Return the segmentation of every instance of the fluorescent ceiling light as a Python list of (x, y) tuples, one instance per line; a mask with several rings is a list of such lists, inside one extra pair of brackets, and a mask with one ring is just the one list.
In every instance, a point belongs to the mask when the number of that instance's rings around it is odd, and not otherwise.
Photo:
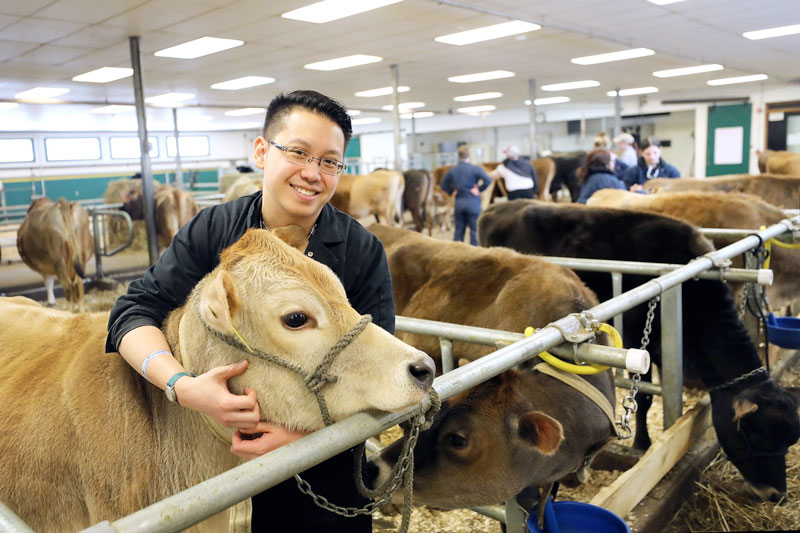
[(437, 37), (434, 40), (442, 43), (456, 45), (464, 45), (533, 31), (541, 29), (540, 25), (518, 20), (516, 20), (466, 31), (446, 35)]
[(401, 0), (361, 0), (357, 1), (349, 0), (323, 0), (282, 14), (281, 17), (296, 20), (315, 23), (325, 23), (400, 2)]
[(556, 91), (576, 89), (586, 88), (599, 86), (601, 84), (597, 81), (593, 80), (581, 80), (581, 81), (561, 83), (555, 84), (543, 85), (539, 88), (544, 91)]
[(369, 117), (365, 118), (362, 118), (353, 120), (352, 123), (353, 125), (357, 125), (372, 124), (381, 122), (381, 119), (376, 117)]
[[(428, 111), (424, 111), (420, 112), (416, 112), (414, 113), (413, 114), (413, 118), (417, 119), (418, 118), (427, 118), (435, 115), (433, 114), (435, 113)], [(407, 113), (409, 114), (400, 114), (401, 118), (406, 119), (411, 119), (412, 117), (412, 113)]]
[[(405, 102), (398, 105), (400, 112), (408, 109), (413, 109), (422, 107), (426, 106), (424, 102)], [(390, 111), (393, 110), (393, 105), (386, 105), (381, 108), (386, 111)]]
[(251, 115), (262, 114), (266, 112), (266, 108), (256, 107), (252, 107), (248, 108), (243, 108), (232, 110), (226, 111), (224, 114), (227, 116), (247, 116)]
[[(355, 93), (355, 96), (360, 97), (375, 97), (380, 96), (389, 95), (393, 93), (393, 87), (383, 87), (383, 88), (361, 91)], [(409, 87), (405, 86), (398, 86), (398, 93), (406, 92), (409, 91)]]
[(357, 116), (361, 114), (361, 111), (359, 110), (350, 109), (352, 110), (347, 110), (348, 115), (353, 116)]
[(166, 93), (164, 94), (146, 98), (145, 101), (150, 104), (160, 106), (167, 106), (180, 105), (181, 102), (194, 98), (196, 94), (188, 93)]
[(582, 65), (590, 65), (636, 58), (654, 55), (655, 53), (653, 50), (645, 48), (635, 48), (616, 52), (580, 57), (571, 59), (571, 63)]
[[(545, 105), (561, 103), (565, 103), (570, 101), (570, 98), (565, 96), (555, 96), (557, 97), (538, 98), (534, 100), (534, 104), (538, 106), (541, 105)], [(526, 100), (527, 104), (525, 105), (530, 105), (530, 100)]]
[(73, 81), (95, 83), (106, 83), (128, 77), (133, 74), (133, 68), (103, 67), (98, 69), (78, 75), (72, 78)]
[(468, 95), (458, 96), (453, 98), (454, 101), (463, 102), (482, 100), (502, 97), (504, 95), (500, 92), (486, 92), (484, 93), (480, 93)]
[(685, 0), (647, 0), (650, 2), (657, 5), (666, 5), (680, 2)]
[(678, 76), (695, 74), (713, 71), (722, 70), (724, 67), (718, 64), (709, 64), (705, 65), (701, 65), (692, 67), (679, 68), (652, 72), (653, 76), (661, 78), (673, 77)]
[(258, 122), (245, 122), (243, 123), (239, 123), (234, 126), (235, 128), (240, 129), (260, 129), (263, 125), (262, 123)]
[(239, 40), (210, 37), (207, 36), (197, 39), (155, 52), (154, 55), (160, 57), (164, 57), (186, 59), (192, 59), (215, 53), (243, 45), (244, 41)]
[(275, 78), (256, 76), (247, 76), (245, 77), (239, 78), (217, 83), (211, 85), (209, 88), (221, 90), (238, 90), (268, 84), (275, 82)]
[(470, 107), (458, 108), (457, 111), (463, 113), (476, 113), (492, 111), (496, 109), (496, 106), (492, 105), (483, 105), (481, 106), (474, 106)]
[[(649, 86), (651, 87), (644, 87), (625, 89), (619, 89), (619, 96), (626, 96), (646, 94), (658, 92), (660, 90), (656, 87)], [(609, 91), (606, 95), (613, 97), (617, 96), (617, 91)]]
[(748, 39), (754, 40), (777, 37), (800, 33), (800, 24), (792, 25), (754, 31), (744, 32), (743, 36)]
[(119, 113), (130, 112), (135, 110), (135, 106), (131, 105), (110, 105), (91, 109), (90, 112), (97, 114), (114, 114)]
[(0, 102), (0, 111), (4, 111), (12, 109), (18, 107), (18, 103), (12, 102)]
[(60, 88), (36, 87), (36, 88), (28, 90), (15, 94), (15, 98), (22, 99), (37, 100), (50, 99), (70, 92), (70, 89)]
[(708, 85), (715, 86), (733, 84), (751, 82), (757, 81), (764, 80), (768, 79), (768, 76), (764, 74), (758, 74), (754, 75), (750, 75), (710, 80), (706, 81)]
[(492, 71), (449, 77), (447, 81), (458, 83), (467, 83), (490, 80), (512, 77), (514, 77), (515, 73), (509, 71), (499, 70), (497, 71)]
[(360, 54), (354, 54), (356, 55), (347, 56), (333, 59), (304, 65), (304, 68), (314, 70), (330, 71), (358, 66), (383, 61), (382, 57)]

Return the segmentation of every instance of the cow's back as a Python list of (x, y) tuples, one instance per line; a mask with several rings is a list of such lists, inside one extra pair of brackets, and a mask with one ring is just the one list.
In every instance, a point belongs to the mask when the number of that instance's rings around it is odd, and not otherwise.
[(60, 265), (71, 279), (74, 274), (73, 254), (74, 248), (74, 232), (68, 203), (60, 198), (58, 203), (46, 198), (39, 198), (32, 203), (18, 231), (17, 242), (18, 249), (23, 262), (32, 269), (44, 275), (57, 275)]

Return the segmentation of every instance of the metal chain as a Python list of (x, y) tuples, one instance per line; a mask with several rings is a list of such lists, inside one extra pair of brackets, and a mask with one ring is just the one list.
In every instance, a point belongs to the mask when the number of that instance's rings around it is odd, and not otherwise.
[(746, 315), (749, 283), (745, 283), (742, 292), (740, 308), (739, 315), (740, 321), (744, 322), (745, 313)]
[[(638, 404), (635, 399), (638, 392), (638, 386), (641, 380), (641, 374), (635, 373), (631, 376), (632, 382), (630, 393), (623, 398), (622, 405), (625, 412), (621, 415), (620, 428), (620, 439), (628, 439), (632, 437), (633, 432), (630, 426), (630, 417), (638, 411)], [(646, 321), (643, 332), (643, 336), (641, 340), (641, 350), (645, 350), (650, 342), (650, 334), (652, 330), (652, 325), (655, 315), (655, 310), (660, 300), (660, 294), (650, 300), (646, 317)]]

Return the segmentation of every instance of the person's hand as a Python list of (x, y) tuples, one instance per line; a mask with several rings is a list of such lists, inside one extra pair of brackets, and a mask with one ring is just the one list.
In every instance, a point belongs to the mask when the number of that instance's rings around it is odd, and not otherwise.
[(476, 196), (480, 196), (480, 191), (477, 185), (474, 185), (470, 190), (471, 193)]
[(175, 390), (178, 401), (181, 405), (208, 415), (223, 426), (250, 430), (259, 423), (260, 415), (255, 389), (244, 388), (245, 395), (235, 395), (230, 392), (227, 385), (228, 379), (243, 373), (247, 367), (247, 359), (236, 363), (214, 368), (209, 371), (194, 378), (187, 376), (180, 379), (175, 383)]
[(637, 192), (643, 190), (643, 186), (641, 184), (635, 183), (628, 189), (633, 192)]
[(261, 421), (255, 427), (244, 430), (237, 430), (233, 435), (232, 440), (231, 453), (247, 460), (251, 460), (282, 446), (309, 434), (305, 432), (294, 432), (287, 429), (282, 426)]

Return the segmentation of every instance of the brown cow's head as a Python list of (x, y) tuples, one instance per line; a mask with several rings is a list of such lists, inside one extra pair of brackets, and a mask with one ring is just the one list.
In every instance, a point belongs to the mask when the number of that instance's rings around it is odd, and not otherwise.
[(123, 205), (121, 209), (129, 214), (132, 220), (144, 220), (144, 204), (142, 192), (140, 189), (132, 188), (127, 192), (122, 194), (122, 201)]

